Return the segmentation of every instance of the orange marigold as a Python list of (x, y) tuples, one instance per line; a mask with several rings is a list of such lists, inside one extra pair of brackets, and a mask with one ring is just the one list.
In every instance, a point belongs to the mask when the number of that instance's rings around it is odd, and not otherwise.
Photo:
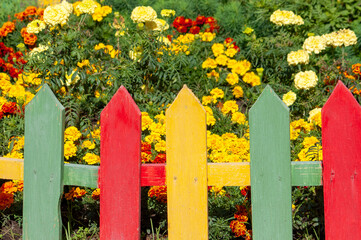
[(235, 235), (235, 237), (237, 237), (246, 236), (247, 234), (247, 229), (245, 224), (244, 223), (244, 222), (237, 220), (233, 220), (232, 222), (231, 220), (230, 227), (232, 231)]
[(78, 188), (80, 187), (72, 187), (72, 188), (69, 192), (64, 195), (67, 200), (72, 200), (72, 201), (76, 198), (81, 199), (83, 195), (85, 195), (87, 192), (83, 189)]
[(12, 22), (5, 22), (1, 28), (0, 31), (1, 29), (0, 33), (0, 37), (4, 37), (7, 36), (7, 35), (15, 30), (15, 24)]
[(152, 198), (156, 198), (156, 200), (160, 202), (165, 203), (167, 202), (167, 187), (165, 186), (153, 186), (149, 189), (148, 194), (148, 196)]
[(0, 210), (5, 210), (3, 209), (9, 208), (14, 201), (14, 199), (13, 194), (8, 193), (0, 192)]
[(360, 67), (361, 69), (361, 64), (359, 63), (355, 64), (353, 64), (352, 67), (352, 72), (356, 74), (359, 74), (360, 76), (361, 71)]
[(24, 11), (24, 13), (26, 16), (35, 15), (37, 14), (37, 8), (33, 6), (31, 6), (27, 7)]
[(92, 193), (92, 198), (95, 200), (100, 200), (100, 189), (99, 188), (95, 189)]
[(16, 192), (17, 192), (17, 188), (15, 184), (11, 181), (10, 181), (3, 183), (0, 189), (0, 192), (12, 194)]

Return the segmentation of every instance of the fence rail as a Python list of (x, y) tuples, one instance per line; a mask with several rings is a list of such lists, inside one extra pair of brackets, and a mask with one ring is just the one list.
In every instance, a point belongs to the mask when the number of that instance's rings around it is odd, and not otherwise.
[(251, 163), (207, 163), (206, 133), (205, 112), (198, 100), (187, 87), (183, 88), (166, 114), (167, 142), (167, 164), (140, 164), (140, 112), (129, 94), (124, 87), (120, 88), (101, 114), (101, 166), (63, 164), (63, 152), (64, 110), (47, 85), (43, 86), (36, 96), (26, 107), (25, 124), (25, 167), (23, 160), (0, 158), (0, 179), (24, 179), (24, 223), (23, 238), (32, 240), (51, 239), (61, 239), (61, 218), (59, 204), (64, 185), (71, 185), (101, 188), (100, 214), (100, 237), (107, 240), (132, 239), (140, 239), (140, 186), (168, 186), (168, 233), (171, 240), (208, 239), (207, 186), (245, 186), (252, 185), (252, 217), (253, 239), (292, 239), (291, 186), (324, 186), (326, 239), (361, 239), (361, 206), (358, 202), (361, 198), (361, 179), (358, 175), (361, 170), (361, 142), (358, 138), (361, 134), (361, 108), (347, 88), (340, 81), (322, 110), (322, 138), (324, 155), (323, 162), (290, 162), (289, 117), (288, 109), (270, 87), (266, 88), (250, 111), (250, 139)]

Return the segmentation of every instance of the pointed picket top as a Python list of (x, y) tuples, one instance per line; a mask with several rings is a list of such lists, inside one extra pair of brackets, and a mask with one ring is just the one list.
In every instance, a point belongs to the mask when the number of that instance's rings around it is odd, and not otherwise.
[(25, 107), (25, 122), (24, 171), (24, 197), (23, 206), (24, 222), (23, 235), (24, 239), (34, 240), (51, 239), (61, 239), (61, 227), (62, 225), (60, 207), (60, 200), (63, 190), (64, 139), (65, 112), (64, 108), (57, 99), (47, 84), (44, 84), (31, 102)]
[(322, 135), (323, 157), (324, 208), (325, 224), (325, 231), (326, 239), (361, 239), (361, 208), (360, 204), (361, 198), (361, 177), (357, 175), (361, 173), (361, 143), (360, 139), (361, 133), (361, 107), (347, 88), (340, 80), (330, 97), (322, 109)]
[(140, 168), (141, 160), (140, 156), (141, 142), (141, 112), (128, 92), (125, 87), (121, 86), (101, 113), (101, 148), (100, 152), (101, 160), (99, 175), (100, 195), (100, 238), (104, 240), (115, 240), (140, 239)]
[(292, 239), (291, 175), (290, 143), (289, 112), (288, 108), (276, 94), (270, 86), (267, 86), (251, 109), (250, 112), (250, 149), (252, 214), (252, 231), (253, 239), (269, 239), (270, 235), (274, 239)]
[(191, 90), (184, 86), (170, 107), (166, 112), (166, 141), (167, 163), (166, 174), (167, 196), (168, 218), (168, 235), (170, 240), (184, 240), (195, 239), (204, 240), (208, 239), (207, 171), (206, 121), (206, 113), (199, 101), (194, 95)]

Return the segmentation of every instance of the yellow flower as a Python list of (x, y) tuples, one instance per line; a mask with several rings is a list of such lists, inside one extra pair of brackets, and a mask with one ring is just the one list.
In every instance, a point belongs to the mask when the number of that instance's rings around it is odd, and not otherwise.
[(82, 0), (76, 7), (76, 11), (77, 11), (81, 14), (85, 13), (89, 14), (93, 14), (94, 13), (96, 8), (101, 7), (101, 5), (95, 1), (91, 0)]
[(249, 27), (248, 27), (242, 32), (248, 35), (252, 33), (252, 32), (255, 30)]
[(309, 116), (308, 121), (311, 123), (313, 123), (320, 127), (322, 127), (321, 109), (322, 108), (316, 108), (314, 109), (309, 112)]
[(237, 73), (238, 75), (243, 76), (248, 71), (251, 69), (251, 64), (250, 62), (246, 60), (241, 60), (243, 61), (238, 61), (233, 65), (232, 70), (233, 73)]
[(82, 145), (82, 148), (85, 148), (90, 149), (90, 150), (95, 148), (95, 143), (89, 140), (85, 140)]
[(232, 121), (237, 123), (241, 125), (242, 125), (246, 124), (247, 120), (246, 122), (246, 117), (243, 113), (239, 112), (234, 112), (232, 115), (231, 121), (232, 119)]
[(77, 148), (74, 143), (73, 141), (66, 141), (64, 145), (64, 156), (67, 160), (71, 157), (76, 156)]
[(302, 50), (295, 51), (291, 51), (287, 56), (287, 60), (289, 65), (306, 64), (310, 63), (309, 62), (309, 55), (305, 50), (301, 49)]
[(227, 65), (228, 57), (225, 55), (222, 54), (220, 55), (217, 57), (216, 57), (215, 61), (216, 61), (218, 65), (226, 66)]
[(67, 128), (64, 133), (64, 138), (65, 140), (74, 141), (78, 140), (82, 135), (80, 131), (75, 127), (73, 126), (71, 126)]
[(210, 107), (206, 106), (204, 106), (205, 111), (206, 109), (206, 113), (207, 125), (213, 126), (214, 124), (215, 126), (216, 120), (213, 115), (213, 111)]
[(38, 33), (44, 29), (45, 29), (46, 25), (44, 21), (40, 20), (34, 20), (28, 24), (26, 28), (26, 31), (29, 33)]
[(216, 99), (211, 96), (203, 96), (202, 99), (202, 105), (206, 105), (205, 106), (211, 103), (216, 103), (217, 101)]
[(304, 148), (308, 148), (316, 143), (319, 143), (319, 141), (316, 137), (312, 136), (310, 137), (305, 137), (302, 143), (302, 144)]
[(311, 70), (308, 71), (296, 73), (294, 81), (295, 83), (295, 87), (298, 89), (305, 89), (307, 90), (316, 86), (317, 84), (318, 78), (316, 74), (316, 73)]
[(70, 13), (63, 5), (59, 4), (52, 6), (48, 6), (44, 11), (43, 19), (46, 24), (52, 26), (52, 27), (58, 24), (63, 25), (64, 25), (67, 23)]
[(229, 73), (226, 78), (226, 80), (230, 85), (234, 85), (238, 83), (239, 82), (239, 78), (237, 74), (235, 73)]
[(235, 86), (233, 90), (233, 96), (234, 94), (235, 98), (239, 98), (243, 97), (244, 92), (243, 91), (242, 87), (240, 86)]
[(224, 45), (220, 43), (214, 43), (212, 46), (212, 51), (215, 57), (216, 57), (224, 53)]
[(100, 157), (98, 155), (91, 153), (86, 153), (86, 154), (83, 158), (83, 159), (87, 164), (91, 164), (91, 165), (100, 163)]
[(157, 14), (153, 8), (149, 6), (139, 6), (135, 8), (134, 8), (131, 14), (131, 19), (132, 19), (134, 23), (142, 23), (146, 22), (155, 21), (157, 18)]
[(89, 60), (82, 60), (82, 61), (77, 63), (77, 66), (81, 68), (83, 68), (85, 66), (89, 66), (90, 62), (89, 64)]
[(254, 86), (260, 85), (261, 84), (260, 79), (259, 75), (258, 77), (254, 72), (249, 72), (244, 75), (243, 80), (244, 82), (249, 84), (253, 87)]
[(297, 97), (295, 93), (292, 91), (291, 91), (287, 92), (287, 93), (283, 95), (283, 101), (287, 106), (291, 106), (295, 101)]
[(65, 82), (66, 86), (69, 86), (77, 83), (80, 78), (80, 77), (77, 73), (74, 78), (73, 75), (76, 73), (77, 69), (74, 69), (70, 75), (69, 76), (66, 72), (65, 76), (66, 80)]
[(161, 140), (155, 144), (155, 148), (154, 149), (158, 152), (165, 152), (166, 150), (166, 141), (162, 140)]
[(234, 55), (238, 52), (237, 49), (233, 48), (234, 47), (230, 47), (225, 51), (225, 55), (229, 57), (234, 57)]
[(174, 10), (166, 9), (162, 9), (161, 12), (161, 16), (164, 17), (168, 17), (175, 16), (175, 12), (176, 13)]
[(213, 194), (214, 193), (215, 196), (224, 196), (226, 192), (225, 189), (224, 191), (222, 186), (212, 186), (210, 190)]
[(214, 77), (216, 80), (217, 82), (219, 78), (219, 73), (214, 70), (213, 70), (209, 73), (207, 73), (207, 77), (209, 78)]
[(304, 24), (304, 22), (301, 16), (295, 14), (291, 11), (287, 11), (279, 9), (272, 13), (272, 14), (270, 18), (270, 21), (275, 24), (280, 26), (285, 25), (300, 25)]
[(169, 25), (168, 24), (165, 20), (161, 19), (156, 19), (153, 21), (149, 21), (145, 23), (146, 28), (150, 30), (157, 31), (164, 31), (168, 29), (169, 29)]
[(143, 131), (149, 128), (150, 126), (153, 122), (154, 121), (150, 118), (148, 113), (147, 112), (143, 112), (141, 113), (142, 115), (142, 120), (141, 118), (142, 122), (141, 120), (142, 124), (142, 131)]
[(353, 45), (357, 43), (357, 37), (353, 31), (349, 29), (342, 29), (335, 32), (333, 32), (329, 34), (322, 35), (322, 36), (325, 40), (327, 45), (329, 46), (338, 47), (343, 46), (341, 45), (348, 46)]
[(216, 34), (217, 33), (206, 32), (202, 33), (201, 31), (199, 34), (201, 37), (202, 41), (210, 42), (215, 38)]
[(222, 89), (216, 88), (212, 89), (210, 92), (211, 96), (215, 99), (221, 98), (221, 100), (224, 96), (224, 93)]
[(326, 39), (321, 36), (310, 36), (304, 41), (303, 48), (307, 53), (311, 53), (314, 52), (315, 54), (319, 54), (322, 50), (326, 49)]
[(210, 58), (207, 58), (202, 64), (202, 68), (213, 68), (213, 69), (217, 67), (217, 63), (214, 59)]
[(222, 109), (221, 110), (223, 114), (226, 114), (230, 112), (233, 113), (237, 112), (239, 108), (236, 102), (237, 101), (231, 100), (230, 101), (226, 101), (223, 105)]

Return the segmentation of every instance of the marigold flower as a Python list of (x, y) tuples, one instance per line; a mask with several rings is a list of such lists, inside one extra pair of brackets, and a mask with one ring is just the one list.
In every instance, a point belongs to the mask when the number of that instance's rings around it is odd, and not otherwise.
[(216, 57), (224, 53), (224, 45), (220, 43), (214, 43), (212, 46), (212, 51), (215, 57)]
[(295, 51), (291, 51), (287, 56), (287, 60), (289, 65), (306, 64), (310, 63), (309, 62), (309, 55), (305, 50), (301, 49), (302, 50)]
[(44, 22), (48, 25), (52, 26), (52, 27), (58, 24), (63, 25), (64, 25), (67, 23), (70, 13), (65, 6), (61, 4), (59, 4), (52, 6), (48, 6), (44, 11), (44, 17), (43, 15)]
[(239, 78), (237, 74), (235, 73), (229, 73), (226, 78), (226, 80), (230, 85), (234, 85), (238, 83), (239, 82)]
[(239, 108), (236, 102), (237, 101), (231, 100), (230, 101), (226, 101), (223, 105), (221, 110), (223, 114), (226, 114), (230, 112), (233, 113), (237, 112)]
[(207, 125), (211, 126), (215, 125), (216, 121), (216, 120), (213, 115), (213, 111), (210, 107), (206, 106), (204, 106), (204, 108), (206, 111), (206, 113)]
[(165, 186), (153, 186), (149, 189), (148, 194), (148, 196), (152, 198), (154, 198), (158, 201), (162, 203), (167, 203), (167, 187)]
[(9, 208), (14, 201), (14, 199), (13, 194), (8, 193), (0, 192), (0, 210), (6, 210), (4, 209)]
[(92, 197), (91, 195), (92, 199), (96, 200), (100, 200), (100, 189), (98, 188), (96, 189), (92, 192)]
[(213, 69), (217, 67), (217, 63), (214, 59), (210, 58), (207, 58), (202, 64), (202, 68), (213, 68)]
[(244, 92), (243, 91), (243, 90), (241, 86), (236, 86), (234, 87), (232, 92), (235, 97), (235, 98), (239, 98), (243, 97)]
[(260, 79), (259, 75), (258, 77), (254, 72), (247, 72), (243, 77), (243, 81), (246, 83), (250, 84), (252, 87), (255, 86), (259, 85), (261, 84)]
[(64, 156), (67, 160), (71, 157), (76, 156), (77, 148), (74, 143), (73, 141), (66, 141), (64, 145)]
[(161, 16), (164, 17), (168, 17), (175, 16), (175, 12), (176, 13), (174, 10), (166, 9), (162, 9), (161, 12)]
[(232, 119), (231, 117), (232, 122), (233, 122), (237, 123), (241, 125), (245, 125), (247, 123), (246, 118), (246, 117), (243, 113), (239, 112), (234, 112), (232, 115)]
[(300, 25), (304, 24), (304, 22), (301, 16), (295, 14), (291, 11), (281, 10), (279, 9), (272, 13), (272, 14), (270, 17), (270, 21), (275, 24), (279, 26), (288, 25)]
[(215, 88), (210, 91), (211, 96), (215, 99), (221, 98), (221, 100), (224, 96), (224, 92), (223, 90), (218, 88)]
[(84, 0), (77, 4), (76, 6), (76, 10), (81, 14), (86, 13), (92, 15), (90, 14), (94, 14), (96, 8), (101, 7), (101, 5), (95, 1), (91, 0)]
[(324, 37), (318, 36), (310, 36), (304, 41), (303, 48), (307, 53), (311, 53), (314, 52), (315, 54), (319, 54), (322, 50), (326, 49), (326, 42)]
[(78, 187), (72, 187), (70, 191), (64, 195), (65, 199), (68, 200), (72, 200), (72, 202), (75, 198), (80, 199), (87, 193), (85, 189), (81, 189)]
[(241, 76), (245, 75), (247, 71), (248, 72), (251, 68), (251, 64), (250, 62), (246, 60), (241, 60), (243, 61), (237, 61), (237, 63), (235, 63), (232, 67), (232, 72), (235, 73), (236, 73)]
[(311, 123), (313, 123), (320, 127), (322, 127), (321, 109), (322, 108), (316, 108), (314, 109), (309, 112), (309, 116), (308, 121)]
[(135, 8), (134, 8), (131, 14), (131, 19), (136, 23), (142, 23), (146, 22), (155, 21), (157, 18), (157, 14), (153, 8), (149, 6), (139, 6)]
[(295, 101), (297, 97), (295, 93), (292, 91), (290, 91), (283, 95), (283, 99), (282, 97), (284, 103), (288, 106), (291, 106)]
[(316, 74), (316, 73), (311, 70), (308, 71), (296, 73), (294, 81), (295, 83), (295, 87), (298, 89), (305, 89), (307, 90), (316, 86), (317, 84), (318, 78)]

